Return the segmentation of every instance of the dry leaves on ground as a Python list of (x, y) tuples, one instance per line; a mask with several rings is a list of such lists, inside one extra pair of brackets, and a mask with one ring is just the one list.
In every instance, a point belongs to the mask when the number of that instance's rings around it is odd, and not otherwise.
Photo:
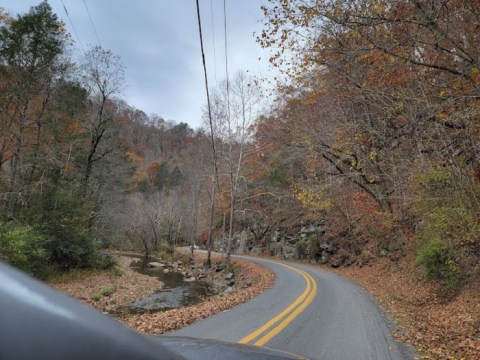
[(235, 260), (236, 278), (248, 279), (249, 286), (244, 286), (237, 281), (237, 290), (229, 294), (212, 297), (199, 304), (187, 307), (174, 309), (162, 312), (129, 316), (120, 319), (124, 324), (137, 330), (143, 333), (154, 334), (160, 334), (182, 328), (195, 322), (231, 308), (245, 302), (269, 288), (275, 282), (275, 275), (270, 271), (259, 265), (238, 260)]
[(372, 293), (398, 321), (403, 332), (395, 334), (402, 340), (412, 344), (425, 359), (480, 359), (480, 297), (478, 293), (470, 289), (466, 289), (453, 299), (448, 301), (442, 296), (438, 287), (434, 284), (425, 283), (412, 267), (410, 262), (405, 259), (397, 265), (386, 260), (370, 266), (362, 268), (353, 267), (334, 270), (335, 272), (360, 284)]
[(118, 263), (117, 267), (119, 271), (108, 271), (96, 272), (65, 282), (57, 281), (50, 284), (53, 287), (76, 298), (82, 302), (102, 311), (108, 312), (113, 310), (119, 306), (124, 305), (144, 297), (162, 288), (163, 284), (155, 278), (137, 273), (129, 267), (132, 258), (124, 256), (116, 256)]

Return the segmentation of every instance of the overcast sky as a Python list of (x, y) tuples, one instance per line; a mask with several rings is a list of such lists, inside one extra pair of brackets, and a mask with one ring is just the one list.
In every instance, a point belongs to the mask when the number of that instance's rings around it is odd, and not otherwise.
[[(179, 122), (186, 122), (195, 129), (201, 124), (201, 107), (206, 103), (195, 0), (62, 0), (48, 0), (54, 11), (65, 23), (79, 50), (98, 44), (120, 56), (125, 66), (127, 87), (122, 96), (129, 104), (148, 113), (155, 113), (168, 120)], [(242, 69), (260, 77), (269, 77), (268, 53), (256, 43), (253, 33), (260, 33), (263, 24), (261, 6), (263, 0), (227, 0), (227, 23), (229, 76)], [(200, 0), (204, 43), (208, 68), (209, 84), (214, 85), (225, 78), (225, 61), (223, 19), (223, 0)], [(38, 4), (41, 0), (2, 0), (0, 6), (12, 15), (26, 12), (33, 6)], [(88, 8), (94, 25), (89, 21)], [(67, 17), (63, 3), (67, 9), (70, 19)]]

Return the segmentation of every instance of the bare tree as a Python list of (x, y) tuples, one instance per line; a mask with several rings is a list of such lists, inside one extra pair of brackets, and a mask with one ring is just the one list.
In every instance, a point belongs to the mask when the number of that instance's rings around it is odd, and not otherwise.
[(240, 72), (235, 77), (231, 85), (224, 82), (213, 93), (212, 111), (215, 134), (218, 140), (219, 176), (220, 185), (225, 184), (228, 201), (229, 223), (228, 234), (226, 246), (226, 260), (229, 264), (232, 246), (234, 222), (237, 200), (241, 182), (246, 180), (242, 177), (242, 170), (245, 159), (245, 148), (252, 139), (253, 124), (258, 117), (260, 108), (259, 89), (255, 81), (244, 73)]
[(90, 136), (90, 142), (86, 162), (83, 181), (85, 186), (88, 185), (94, 164), (99, 161), (112, 151), (112, 148), (100, 149), (100, 144), (112, 122), (112, 116), (107, 107), (109, 101), (114, 96), (120, 93), (124, 85), (124, 70), (119, 57), (114, 55), (109, 51), (104, 49), (99, 46), (96, 46), (86, 53), (82, 64), (80, 68), (81, 72), (81, 78), (85, 87), (89, 92), (92, 104), (92, 109), (86, 120), (86, 126)]

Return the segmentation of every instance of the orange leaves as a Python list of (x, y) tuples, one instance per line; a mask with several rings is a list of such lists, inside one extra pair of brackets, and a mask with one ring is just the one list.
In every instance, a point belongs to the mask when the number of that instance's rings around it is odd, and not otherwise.
[(80, 125), (79, 123), (75, 122), (70, 122), (65, 129), (65, 133), (68, 134), (74, 135), (77, 134), (81, 134), (86, 132), (85, 128)]
[(127, 150), (126, 155), (129, 159), (130, 160), (138, 164), (139, 164), (143, 163), (144, 159), (144, 158), (136, 154), (136, 153), (132, 151), (128, 151)]
[(367, 214), (369, 213), (373, 213), (381, 211), (381, 210), (377, 202), (374, 201), (371, 196), (365, 193), (359, 192), (358, 192), (353, 195), (352, 201), (354, 206), (363, 212)]

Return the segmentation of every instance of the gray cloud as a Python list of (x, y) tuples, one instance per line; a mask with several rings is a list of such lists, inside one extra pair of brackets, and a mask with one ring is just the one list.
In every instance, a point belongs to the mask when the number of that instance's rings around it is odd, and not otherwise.
[[(102, 46), (120, 56), (126, 68), (127, 88), (123, 97), (129, 104), (149, 113), (155, 113), (165, 118), (189, 123), (193, 127), (198, 127), (201, 122), (201, 108), (206, 101), (195, 4), (194, 0), (161, 1), (147, 0), (86, 0)], [(229, 48), (229, 71), (231, 75), (240, 70), (248, 70), (253, 74), (268, 75), (268, 55), (255, 42), (252, 32), (261, 30), (260, 0), (247, 0), (245, 1), (227, 1), (228, 36)], [(202, 24), (210, 85), (215, 85), (215, 72), (219, 81), (225, 78), (223, 19), (223, 1), (218, 0), (201, 1)], [(95, 34), (82, 0), (63, 0), (83, 46), (97, 43)], [(4, 0), (2, 6), (13, 15), (26, 12), (32, 6), (38, 4), (41, 0)], [(78, 42), (60, 0), (50, 0), (51, 7), (65, 23), (74, 40)], [(214, 28), (212, 28), (211, 4), (213, 4), (213, 18)], [(214, 54), (213, 39), (215, 40), (215, 59)]]

